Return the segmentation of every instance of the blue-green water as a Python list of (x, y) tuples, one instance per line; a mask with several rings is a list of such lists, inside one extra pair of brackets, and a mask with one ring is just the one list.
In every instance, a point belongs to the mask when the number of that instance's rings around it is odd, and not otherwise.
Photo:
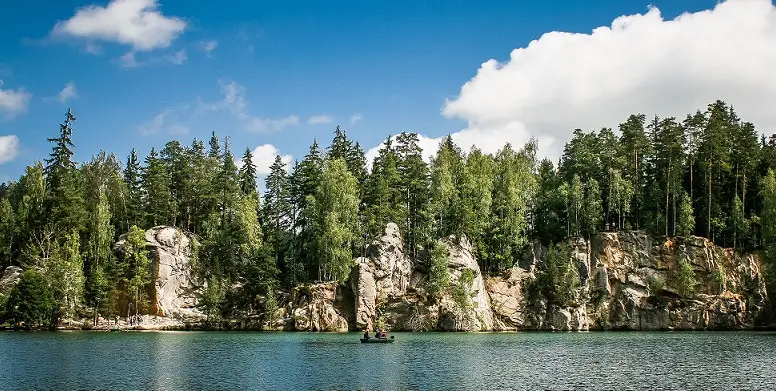
[(776, 334), (748, 332), (728, 333), (509, 333), (487, 334), (425, 333), (413, 334), (395, 333), (396, 342), (392, 344), (359, 344), (359, 334), (182, 332), (107, 333), (87, 332), (34, 333), (4, 332), (0, 334), (0, 389), (33, 389), (200, 390), (221, 389), (290, 390), (331, 389), (420, 390), (614, 389), (700, 389), (733, 390), (776, 389)]

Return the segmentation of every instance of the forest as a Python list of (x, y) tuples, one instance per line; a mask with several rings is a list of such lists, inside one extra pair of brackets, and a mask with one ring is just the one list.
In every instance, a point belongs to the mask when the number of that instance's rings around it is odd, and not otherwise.
[[(134, 148), (125, 159), (102, 151), (84, 163), (73, 162), (75, 117), (69, 110), (51, 142), (51, 156), (30, 166), (18, 180), (0, 185), (0, 270), (12, 265), (26, 269), (18, 289), (0, 300), (7, 319), (42, 324), (68, 318), (112, 313), (120, 290), (135, 298), (135, 312), (145, 306), (144, 287), (151, 282), (144, 230), (161, 224), (178, 227), (195, 239), (194, 269), (209, 284), (201, 302), (209, 316), (228, 318), (277, 306), (279, 295), (302, 283), (347, 279), (354, 257), (363, 255), (370, 242), (381, 235), (387, 223), (396, 222), (405, 240), (405, 250), (414, 262), (434, 270), (436, 239), (452, 235), (467, 235), (484, 273), (499, 274), (510, 268), (528, 243), (537, 242), (547, 245), (580, 236), (588, 238), (600, 231), (645, 230), (656, 237), (697, 235), (742, 252), (759, 252), (769, 272), (776, 261), (776, 135), (766, 138), (752, 123), (741, 120), (729, 104), (718, 100), (684, 118), (648, 118), (642, 114), (631, 115), (615, 129), (605, 128), (595, 131), (574, 130), (558, 162), (537, 159), (538, 145), (534, 139), (522, 146), (505, 145), (495, 154), (485, 154), (474, 145), (467, 154), (448, 136), (443, 138), (430, 162), (424, 161), (417, 134), (406, 132), (386, 139), (368, 170), (364, 150), (338, 126), (328, 148), (314, 140), (306, 155), (288, 167), (278, 155), (259, 195), (257, 173), (250, 147), (236, 157), (228, 138), (194, 139), (188, 146), (175, 139), (142, 159)], [(124, 256), (117, 256), (111, 247), (123, 234), (128, 246)]]

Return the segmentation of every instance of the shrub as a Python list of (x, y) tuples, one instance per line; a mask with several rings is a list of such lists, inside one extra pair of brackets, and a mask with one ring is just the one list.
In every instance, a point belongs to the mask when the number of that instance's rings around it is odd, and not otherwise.
[(474, 272), (470, 269), (464, 269), (462, 272), (457, 284), (453, 287), (452, 296), (453, 299), (461, 310), (466, 310), (472, 308), (471, 298), (469, 292), (474, 279)]
[(682, 260), (678, 262), (675, 272), (675, 279), (677, 288), (680, 294), (686, 295), (694, 293), (697, 283), (692, 265), (687, 260)]
[(431, 297), (435, 297), (449, 288), (450, 282), (450, 276), (447, 264), (448, 262), (448, 250), (443, 244), (436, 242), (431, 251), (428, 270), (428, 278), (425, 284), (425, 288)]
[(726, 288), (727, 284), (727, 279), (724, 266), (719, 264), (712, 274), (712, 278), (720, 293), (724, 292)]

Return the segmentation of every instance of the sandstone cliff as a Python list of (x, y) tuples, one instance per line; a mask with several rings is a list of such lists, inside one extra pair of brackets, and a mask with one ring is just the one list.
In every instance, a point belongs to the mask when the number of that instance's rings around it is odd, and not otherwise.
[[(466, 237), (445, 237), (439, 242), (447, 249), (450, 289), (433, 298), (424, 289), (428, 277), (425, 265), (407, 257), (401, 235), (396, 224), (388, 224), (383, 235), (369, 246), (364, 257), (354, 259), (349, 281), (301, 285), (281, 297), (278, 310), (271, 314), (256, 314), (242, 327), (269, 330), (334, 331), (361, 330), (379, 325), (390, 330), (495, 331), (524, 330), (571, 330), (575, 331), (621, 329), (627, 330), (752, 329), (764, 311), (767, 299), (759, 261), (756, 255), (742, 255), (716, 246), (707, 240), (697, 237), (656, 240), (641, 232), (603, 233), (588, 241), (580, 239), (571, 242), (567, 260), (573, 264), (577, 283), (568, 301), (559, 305), (541, 294), (526, 295), (527, 289), (541, 274), (547, 260), (547, 249), (539, 245), (529, 246), (524, 257), (503, 275), (487, 276), (481, 271)], [(146, 232), (147, 245), (153, 256), (155, 315), (193, 320), (202, 319), (197, 304), (202, 287), (191, 273), (191, 239), (172, 227), (156, 227)], [(689, 263), (696, 283), (691, 292), (678, 285), (675, 278), (680, 261)], [(121, 241), (115, 247), (121, 252)]]

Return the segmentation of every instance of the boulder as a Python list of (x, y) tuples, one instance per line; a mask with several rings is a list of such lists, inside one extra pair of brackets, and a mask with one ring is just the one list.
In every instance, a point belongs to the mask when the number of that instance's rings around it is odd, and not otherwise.
[(295, 290), (290, 309), (291, 318), (294, 330), (301, 331), (317, 331), (340, 332), (347, 332), (349, 328), (347, 319), (342, 310), (336, 306), (338, 286), (337, 282), (330, 282), (298, 287)]
[(14, 266), (8, 266), (4, 271), (2, 277), (0, 280), (0, 294), (7, 295), (9, 294), (11, 290), (18, 282), (21, 278), (23, 271), (20, 267)]

